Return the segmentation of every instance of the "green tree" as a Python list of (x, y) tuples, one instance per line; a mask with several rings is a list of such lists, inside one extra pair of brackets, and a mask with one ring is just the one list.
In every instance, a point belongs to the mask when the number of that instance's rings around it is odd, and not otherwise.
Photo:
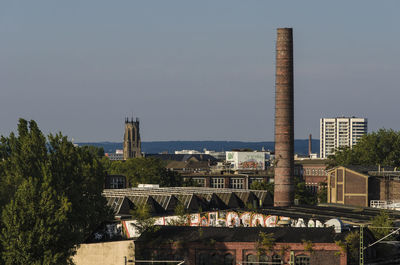
[[(372, 218), (371, 223), (371, 227), (370, 229), (376, 238), (376, 239), (380, 239), (389, 234), (394, 230), (390, 227), (394, 227), (394, 225), (393, 221), (385, 210), (381, 210), (379, 214)], [(391, 236), (386, 239), (388, 240), (394, 240), (395, 238), (392, 234)]]
[[(43, 252), (42, 260), (52, 260), (50, 256), (45, 259), (46, 255), (51, 255), (59, 264), (63, 264), (60, 257), (67, 257), (72, 253), (76, 245), (80, 243), (104, 221), (112, 218), (112, 213), (106, 205), (106, 200), (101, 195), (105, 173), (104, 169), (98, 158), (91, 152), (84, 148), (75, 147), (67, 138), (60, 133), (48, 136), (47, 140), (34, 121), (27, 122), (21, 118), (18, 127), (18, 135), (11, 133), (9, 137), (2, 137), (0, 145), (0, 207), (2, 211), (1, 238), (3, 249), (3, 257), (8, 257), (9, 253), (8, 243), (14, 236), (21, 238), (27, 233), (34, 238), (42, 231), (42, 237), (47, 240), (23, 241), (25, 250), (36, 248), (41, 249), (43, 242), (50, 242), (58, 252)], [(12, 214), (13, 210), (22, 220), (31, 219), (34, 227), (38, 227), (39, 230), (26, 231), (24, 224), (20, 230), (14, 230), (9, 224), (16, 222)], [(48, 216), (57, 215), (60, 208), (65, 209), (63, 218), (54, 220), (60, 223), (60, 228), (53, 230), (40, 230), (42, 226), (49, 224)], [(20, 186), (29, 188), (26, 194), (22, 192)], [(24, 212), (14, 208), (18, 205), (22, 209), (28, 209)], [(48, 204), (41, 200), (48, 195)], [(68, 229), (64, 231), (64, 220), (68, 225)], [(58, 264), (45, 261), (43, 264)], [(27, 252), (20, 252), (23, 258)], [(35, 199), (23, 199), (24, 196)], [(34, 207), (35, 211), (28, 210)], [(22, 264), (20, 263), (6, 263), (10, 264)], [(31, 200), (35, 200), (34, 205)]]
[(260, 232), (259, 234), (259, 238), (256, 243), (256, 247), (258, 256), (267, 254), (267, 252), (271, 252), (274, 250), (276, 238), (275, 240), (274, 235), (273, 233), (268, 233)]
[(297, 199), (298, 200), (300, 204), (315, 205), (317, 202), (317, 196), (311, 192), (312, 191), (308, 189), (305, 183), (306, 182), (299, 182), (295, 183), (295, 199)]
[(105, 154), (104, 149), (103, 147), (99, 147), (91, 145), (84, 145), (86, 146), (82, 146), (81, 148), (88, 151), (94, 155), (95, 156), (99, 158), (102, 158)]
[(152, 216), (151, 212), (150, 211), (150, 207), (146, 204), (142, 204), (137, 206), (131, 211), (132, 217), (135, 221), (133, 224), (139, 233), (141, 235), (144, 231), (148, 231), (150, 233), (155, 232), (155, 220)]
[(400, 132), (389, 129), (379, 129), (381, 130), (364, 135), (356, 145), (352, 148), (345, 147), (340, 149), (335, 152), (335, 155), (329, 157), (328, 163), (329, 167), (332, 167), (340, 165), (346, 166), (347, 165), (378, 165), (393, 166), (395, 167), (400, 166)]
[(264, 180), (260, 182), (256, 181), (252, 182), (250, 186), (250, 189), (255, 190), (265, 190), (269, 191), (273, 196), (274, 192), (274, 183), (268, 183)]
[(327, 185), (325, 184), (320, 184), (317, 195), (318, 199), (318, 202), (321, 203), (327, 203)]
[(148, 158), (143, 157), (141, 158), (135, 158), (129, 159), (125, 161), (116, 161), (111, 164), (109, 171), (110, 174), (118, 174), (125, 175), (132, 186), (137, 186), (137, 184), (159, 184), (160, 186), (167, 187), (182, 186), (184, 183), (183, 179), (177, 172), (169, 171), (165, 168), (165, 164), (162, 160), (150, 157)]
[(65, 243), (65, 237), (68, 237), (69, 229), (68, 215), (71, 210), (71, 204), (66, 197), (58, 196), (54, 189), (45, 182), (41, 183), (31, 178), (24, 181), (19, 187), (13, 200), (7, 205), (3, 211), (2, 217), (3, 227), (1, 237), (1, 241), (4, 249), (2, 255), (5, 263), (10, 265), (17, 264), (71, 264), (70, 256), (74, 253), (74, 248)]

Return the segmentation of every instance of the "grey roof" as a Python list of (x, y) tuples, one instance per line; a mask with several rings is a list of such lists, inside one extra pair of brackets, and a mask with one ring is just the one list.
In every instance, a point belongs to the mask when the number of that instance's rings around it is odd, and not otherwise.
[[(219, 210), (243, 208), (250, 203), (253, 205), (260, 205), (259, 202), (264, 206), (273, 204), (272, 196), (268, 191), (260, 190), (217, 189), (213, 188), (187, 187), (172, 187), (168, 188), (139, 188), (117, 189), (105, 189), (102, 194), (105, 197), (117, 216), (125, 216), (128, 211), (126, 207), (133, 207), (145, 204), (151, 206), (152, 213), (160, 215), (173, 212), (176, 206), (181, 202), (190, 213), (200, 209), (204, 210), (211, 209)], [(121, 205), (125, 202), (123, 209), (121, 212)], [(125, 201), (129, 199), (129, 204)]]
[[(297, 243), (301, 243), (305, 240), (309, 240), (315, 243), (335, 243), (335, 240), (338, 236), (332, 227), (326, 228), (315, 228), (277, 227), (273, 228), (255, 227), (239, 227), (235, 228), (221, 227), (205, 227), (175, 226), (161, 226), (156, 231), (151, 234), (151, 238), (155, 239), (159, 238), (164, 241), (175, 241), (184, 240), (184, 242), (204, 242), (207, 238), (213, 239), (217, 242), (256, 242), (259, 238), (260, 231), (268, 234), (272, 234), (276, 242)], [(137, 240), (137, 242), (148, 241), (148, 236), (145, 231)]]

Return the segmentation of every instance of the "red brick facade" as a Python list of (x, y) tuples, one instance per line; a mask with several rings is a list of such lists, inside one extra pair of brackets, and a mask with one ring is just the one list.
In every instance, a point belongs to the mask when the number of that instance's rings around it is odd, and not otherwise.
[(279, 260), (284, 264), (289, 264), (291, 258), (296, 264), (296, 257), (298, 262), (301, 259), (310, 261), (303, 264), (343, 265), (347, 264), (347, 258), (346, 254), (341, 252), (341, 248), (334, 243), (315, 243), (308, 247), (306, 243), (276, 243), (272, 250), (268, 250), (263, 254), (258, 254), (257, 246), (257, 242), (217, 242), (212, 244), (196, 243), (185, 243), (183, 247), (178, 244), (173, 244), (162, 248), (152, 249), (150, 248), (147, 250), (155, 252), (155, 259), (162, 260), (185, 260), (185, 265), (231, 264), (252, 264), (251, 261), (272, 261), (273, 257), (275, 262)]

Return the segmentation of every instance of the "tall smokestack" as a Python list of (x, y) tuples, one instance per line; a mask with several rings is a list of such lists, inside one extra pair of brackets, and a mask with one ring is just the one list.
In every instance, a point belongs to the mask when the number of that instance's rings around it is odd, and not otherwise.
[(294, 102), (293, 98), (294, 94), (293, 89), (293, 39), (292, 28), (277, 28), (276, 56), (276, 72), (275, 117), (275, 177), (274, 200), (274, 206), (290, 206), (293, 204), (294, 196), (293, 175), (294, 171)]
[(309, 134), (308, 150), (308, 155), (311, 159), (312, 149), (312, 134)]

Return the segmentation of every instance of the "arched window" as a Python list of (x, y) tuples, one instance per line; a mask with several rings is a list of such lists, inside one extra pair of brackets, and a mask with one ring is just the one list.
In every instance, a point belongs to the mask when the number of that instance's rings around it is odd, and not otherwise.
[(268, 262), (269, 260), (268, 256), (264, 254), (262, 255), (260, 255), (259, 258), (259, 262)]
[(309, 265), (310, 263), (310, 257), (305, 255), (298, 255), (297, 257), (296, 255), (295, 261), (295, 265)]
[(212, 255), (211, 253), (210, 259), (210, 263), (208, 264), (215, 265), (219, 265), (222, 263), (221, 260), (220, 254), (219, 256), (217, 253), (213, 253)]
[(229, 254), (225, 254), (224, 259), (224, 265), (234, 265), (234, 259), (232, 255), (233, 254), (227, 253)]
[(198, 264), (201, 265), (208, 265), (210, 263), (209, 260), (209, 255), (206, 253), (201, 253), (198, 257)]
[(249, 265), (255, 265), (258, 263), (254, 263), (252, 262), (257, 262), (257, 256), (252, 254), (248, 254), (250, 255), (247, 255), (246, 259), (248, 263), (246, 264)]
[(278, 255), (276, 254), (272, 256), (272, 260), (270, 260), (274, 263), (272, 264), (281, 264), (282, 262), (281, 257)]

